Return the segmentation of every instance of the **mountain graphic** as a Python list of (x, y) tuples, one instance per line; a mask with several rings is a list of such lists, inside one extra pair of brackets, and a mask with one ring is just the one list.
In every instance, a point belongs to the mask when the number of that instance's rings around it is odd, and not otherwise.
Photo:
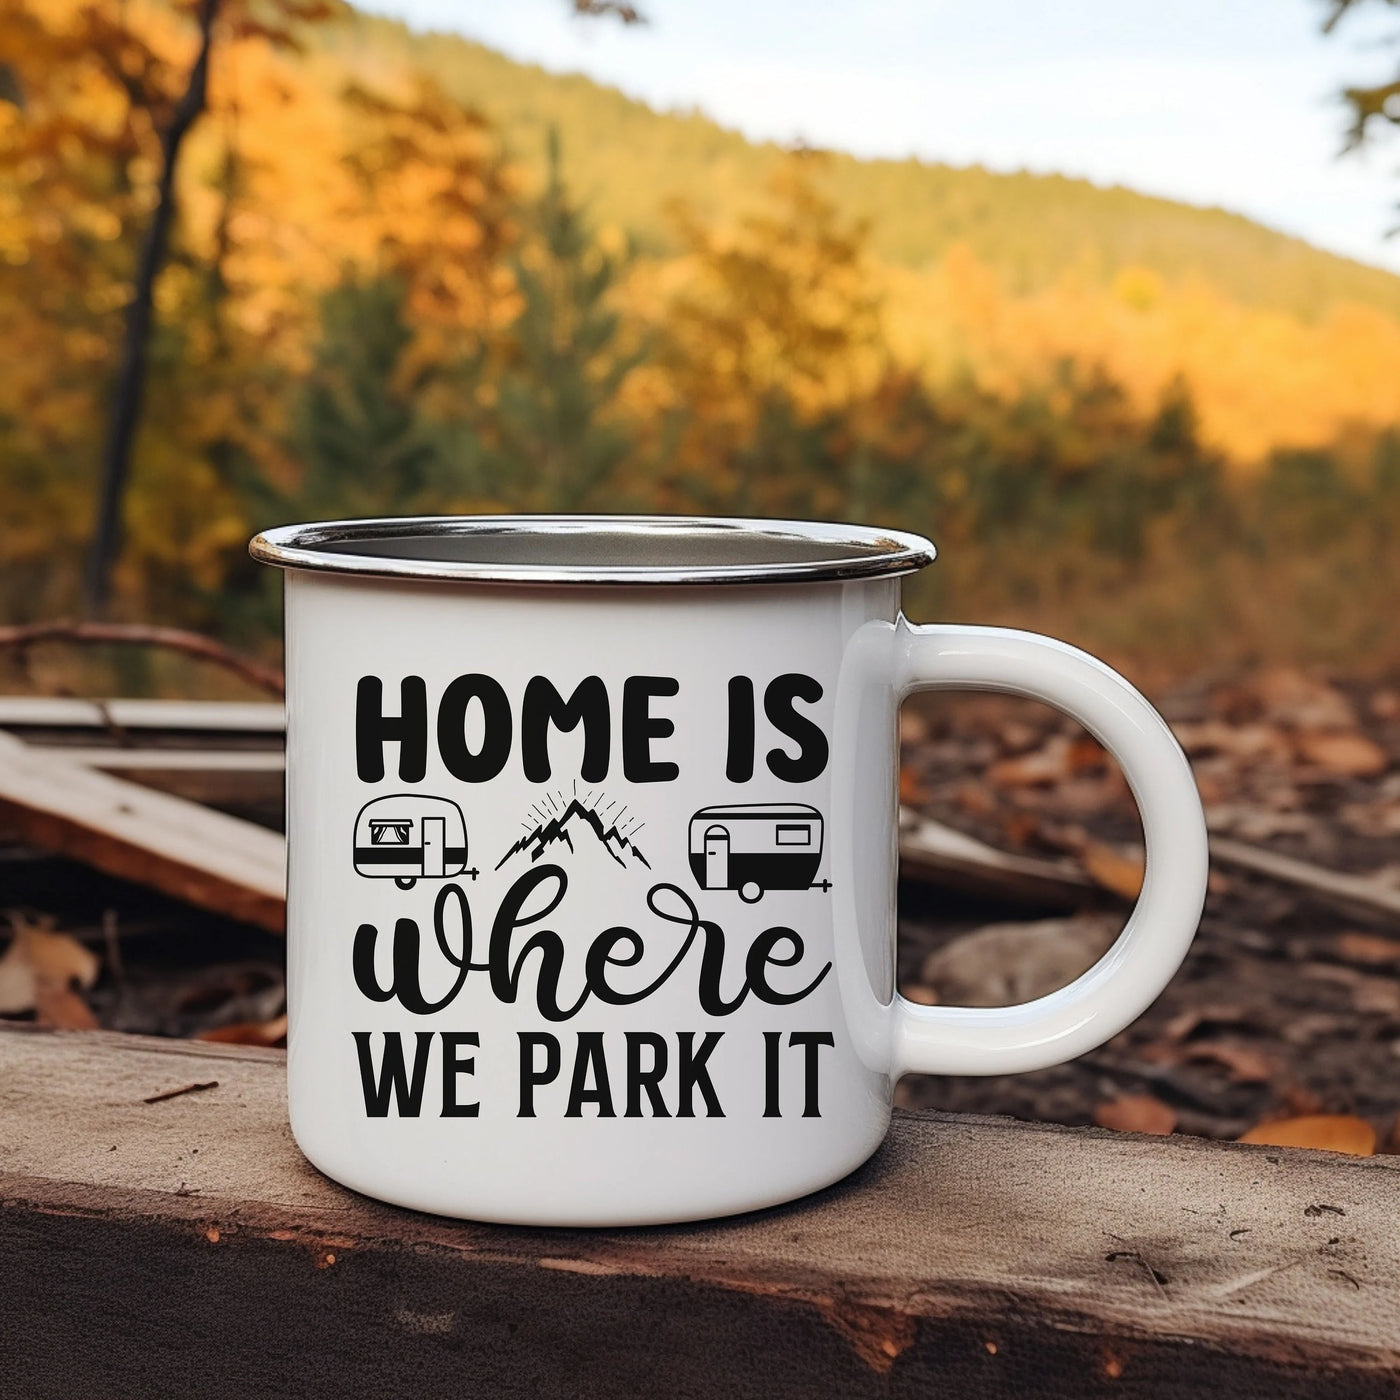
[(590, 831), (614, 861), (626, 869), (627, 863), (622, 854), (629, 852), (633, 858), (649, 869), (649, 863), (640, 849), (618, 831), (616, 825), (605, 827), (597, 811), (574, 799), (560, 815), (537, 826), (510, 847), (495, 868), (500, 869), (512, 856), (529, 850), (531, 862), (538, 860), (548, 846), (563, 841), (572, 853), (575, 849), (572, 832)]

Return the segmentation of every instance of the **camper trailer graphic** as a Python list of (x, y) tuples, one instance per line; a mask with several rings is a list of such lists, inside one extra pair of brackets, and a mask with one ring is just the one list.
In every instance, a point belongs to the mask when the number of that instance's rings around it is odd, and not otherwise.
[(821, 860), (823, 845), (823, 818), (816, 808), (800, 804), (747, 804), (702, 808), (692, 817), (689, 830), (689, 859), (694, 876), (703, 890), (736, 890), (743, 901), (753, 904), (768, 890), (830, 889), (830, 881), (814, 882)]
[(354, 866), (361, 876), (394, 879), (401, 888), (411, 888), (418, 879), (429, 879), (466, 874), (475, 880), (478, 871), (467, 869), (467, 835), (462, 811), (451, 799), (413, 794), (401, 794), (375, 799), (364, 806), (356, 819), (354, 835)]

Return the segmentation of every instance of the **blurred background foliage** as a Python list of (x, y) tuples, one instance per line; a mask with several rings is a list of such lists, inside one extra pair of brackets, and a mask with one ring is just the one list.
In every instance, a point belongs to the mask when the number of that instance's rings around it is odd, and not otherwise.
[[(0, 31), (0, 620), (21, 621), (75, 613), (132, 289), (170, 153), (162, 146), (209, 28), (208, 90), (174, 174), (168, 247), (153, 287), (153, 321), (109, 614), (200, 627), (247, 649), (276, 652), (279, 581), (246, 559), (247, 536), (269, 523), (324, 516), (502, 510), (692, 511), (860, 519), (929, 532), (943, 556), (909, 591), (910, 612), (1051, 629), (1150, 676), (1258, 658), (1387, 667), (1400, 657), (1400, 277), (1323, 253), (1236, 216), (1065, 179), (855, 158), (751, 144), (696, 115), (662, 115), (586, 80), (519, 66), (479, 46), (304, 0), (7, 0)], [(155, 689), (190, 682), (154, 660), (122, 684)]]

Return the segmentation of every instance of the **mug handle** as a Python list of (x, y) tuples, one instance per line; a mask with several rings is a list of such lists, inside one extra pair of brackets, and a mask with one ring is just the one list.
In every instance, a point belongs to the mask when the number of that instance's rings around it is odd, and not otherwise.
[(1061, 1063), (1102, 1044), (1134, 1020), (1157, 997), (1178, 968), (1195, 933), (1205, 897), (1208, 868), (1207, 834), (1201, 803), (1187, 759), (1164, 720), (1125, 678), (1088, 654), (1063, 642), (1027, 632), (991, 627), (944, 625), (916, 626), (901, 618), (897, 631), (895, 690), (899, 699), (923, 689), (977, 689), (1017, 695), (1054, 705), (1084, 725), (1117, 760), (1140, 809), (1146, 847), (1145, 876), (1139, 900), (1119, 938), (1100, 960), (1071, 984), (1033, 1001), (1009, 1007), (978, 1008), (917, 1005), (896, 994), (893, 1005), (892, 1073), (895, 1080), (906, 1073), (989, 1075), (1024, 1072)]

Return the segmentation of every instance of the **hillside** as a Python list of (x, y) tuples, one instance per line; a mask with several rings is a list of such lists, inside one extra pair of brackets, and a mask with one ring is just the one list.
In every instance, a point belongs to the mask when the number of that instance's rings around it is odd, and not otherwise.
[[(870, 220), (873, 252), (898, 268), (927, 269), (960, 244), (997, 273), (1007, 295), (1031, 296), (1071, 271), (1077, 278), (1107, 286), (1125, 268), (1146, 267), (1174, 284), (1199, 278), (1233, 303), (1315, 321), (1337, 302), (1360, 303), (1400, 319), (1400, 277), (1326, 252), (1220, 209), (1205, 209), (1061, 176), (1007, 174), (915, 161), (863, 160), (835, 154), (824, 183), (847, 216)], [(415, 33), (394, 21), (360, 15), (317, 33), (314, 42), (357, 71), (372, 73), (402, 64), (434, 76), (457, 100), (476, 105), (498, 126), (514, 159), (534, 173), (542, 167), (546, 130), (556, 124), (564, 135), (565, 174), (603, 222), (619, 224), (649, 253), (674, 251), (667, 202), (682, 196), (704, 220), (722, 222), (749, 206), (784, 153), (777, 145), (753, 143), (699, 114), (663, 113), (579, 75), (557, 75), (520, 63), (457, 35)]]

